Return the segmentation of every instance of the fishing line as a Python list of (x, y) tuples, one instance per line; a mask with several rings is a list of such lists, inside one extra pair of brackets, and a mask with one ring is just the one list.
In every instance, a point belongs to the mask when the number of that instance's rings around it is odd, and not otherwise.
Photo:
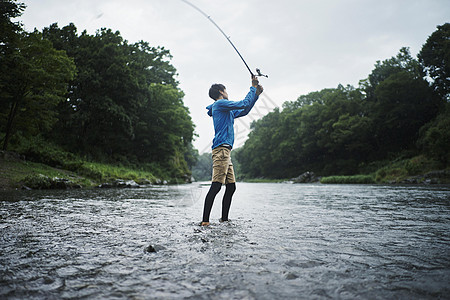
[(256, 71), (257, 75), (254, 74), (240, 53), (230, 39), (220, 27), (215, 23), (213, 19), (199, 8), (193, 4), (186, 0), (180, 0), (182, 1), (190, 6), (199, 12), (209, 20), (223, 35), (228, 41), (237, 53), (241, 59), (252, 76), (260, 76), (267, 77), (268, 79), (268, 75), (265, 75), (261, 73), (260, 69), (256, 68)]

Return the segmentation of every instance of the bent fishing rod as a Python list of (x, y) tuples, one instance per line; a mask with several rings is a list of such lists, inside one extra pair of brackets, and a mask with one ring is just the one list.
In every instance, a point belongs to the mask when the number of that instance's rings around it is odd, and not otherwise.
[(213, 21), (211, 17), (204, 12), (199, 8), (193, 4), (186, 0), (181, 0), (199, 12), (209, 20), (223, 35), (228, 41), (237, 53), (243, 62), (253, 78), (255, 76), (260, 76), (268, 78), (268, 75), (265, 75), (261, 73), (260, 69), (256, 68), (256, 75), (252, 72), (250, 68), (240, 53), (230, 39), (220, 27)]

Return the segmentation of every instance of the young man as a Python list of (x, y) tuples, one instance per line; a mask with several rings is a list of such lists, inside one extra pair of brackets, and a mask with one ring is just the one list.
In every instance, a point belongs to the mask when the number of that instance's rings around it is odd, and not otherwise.
[(227, 185), (222, 203), (222, 215), (221, 222), (228, 221), (228, 215), (231, 203), (232, 197), (236, 189), (234, 172), (230, 154), (234, 143), (234, 119), (240, 117), (247, 115), (253, 107), (259, 96), (263, 92), (263, 88), (259, 84), (257, 77), (253, 75), (252, 80), (252, 85), (249, 92), (243, 101), (230, 101), (225, 87), (221, 84), (213, 84), (209, 91), (209, 95), (215, 102), (207, 107), (208, 115), (212, 116), (215, 130), (215, 135), (212, 148), (213, 168), (212, 183), (205, 200), (203, 215), (201, 226), (208, 226), (210, 213), (215, 197), (221, 188), (222, 184)]

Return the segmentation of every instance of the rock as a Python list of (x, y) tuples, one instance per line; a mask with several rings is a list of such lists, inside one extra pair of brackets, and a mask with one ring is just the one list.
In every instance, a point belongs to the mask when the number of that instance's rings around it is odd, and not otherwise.
[(138, 188), (141, 186), (133, 180), (129, 180), (127, 181), (120, 179), (116, 179), (114, 182), (110, 183), (103, 183), (98, 186), (98, 188)]
[(183, 177), (184, 182), (187, 183), (191, 183), (193, 182), (193, 178), (192, 176), (188, 174), (184, 174)]
[(137, 182), (137, 184), (142, 185), (150, 185), (152, 184), (150, 180), (144, 178), (140, 178)]
[(438, 184), (445, 183), (449, 181), (450, 181), (450, 170), (435, 170), (437, 171), (432, 171), (425, 174), (421, 175), (412, 176), (395, 183), (408, 184)]
[(450, 178), (450, 170), (439, 170), (435, 171), (432, 171), (424, 175), (425, 178)]
[(129, 180), (125, 182), (125, 187), (128, 188), (138, 188), (140, 187), (139, 184), (138, 184), (133, 180)]
[(299, 276), (293, 273), (290, 272), (286, 274), (285, 277), (288, 281), (289, 280), (297, 279)]
[(51, 185), (53, 189), (67, 189), (71, 186), (72, 182), (70, 180), (63, 178), (54, 177), (51, 181)]
[(114, 187), (112, 183), (103, 183), (97, 186), (99, 188), (112, 188)]
[(156, 252), (156, 250), (152, 245), (148, 245), (150, 246), (145, 247), (144, 252), (152, 253)]
[(149, 246), (145, 247), (144, 252), (153, 253), (166, 249), (165, 247), (158, 245), (147, 245)]
[(405, 184), (417, 184), (422, 182), (424, 180), (421, 177), (417, 176), (413, 177), (410, 177), (400, 181), (400, 183)]
[(113, 183), (114, 188), (115, 187), (122, 188), (127, 187), (126, 181), (120, 179), (116, 179)]
[(436, 178), (428, 178), (430, 179), (425, 179), (424, 183), (427, 184), (438, 184), (439, 182), (440, 181)]
[(306, 172), (302, 174), (295, 178), (293, 178), (290, 180), (294, 183), (309, 183), (318, 182), (319, 180), (319, 178), (313, 173), (315, 172)]

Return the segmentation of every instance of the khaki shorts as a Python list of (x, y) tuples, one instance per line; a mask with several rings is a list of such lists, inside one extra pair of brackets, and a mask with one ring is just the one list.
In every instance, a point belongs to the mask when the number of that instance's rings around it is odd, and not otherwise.
[(212, 182), (219, 182), (223, 184), (235, 183), (235, 178), (233, 166), (231, 160), (231, 155), (230, 157), (231, 150), (222, 146), (220, 146), (212, 150), (213, 168)]

